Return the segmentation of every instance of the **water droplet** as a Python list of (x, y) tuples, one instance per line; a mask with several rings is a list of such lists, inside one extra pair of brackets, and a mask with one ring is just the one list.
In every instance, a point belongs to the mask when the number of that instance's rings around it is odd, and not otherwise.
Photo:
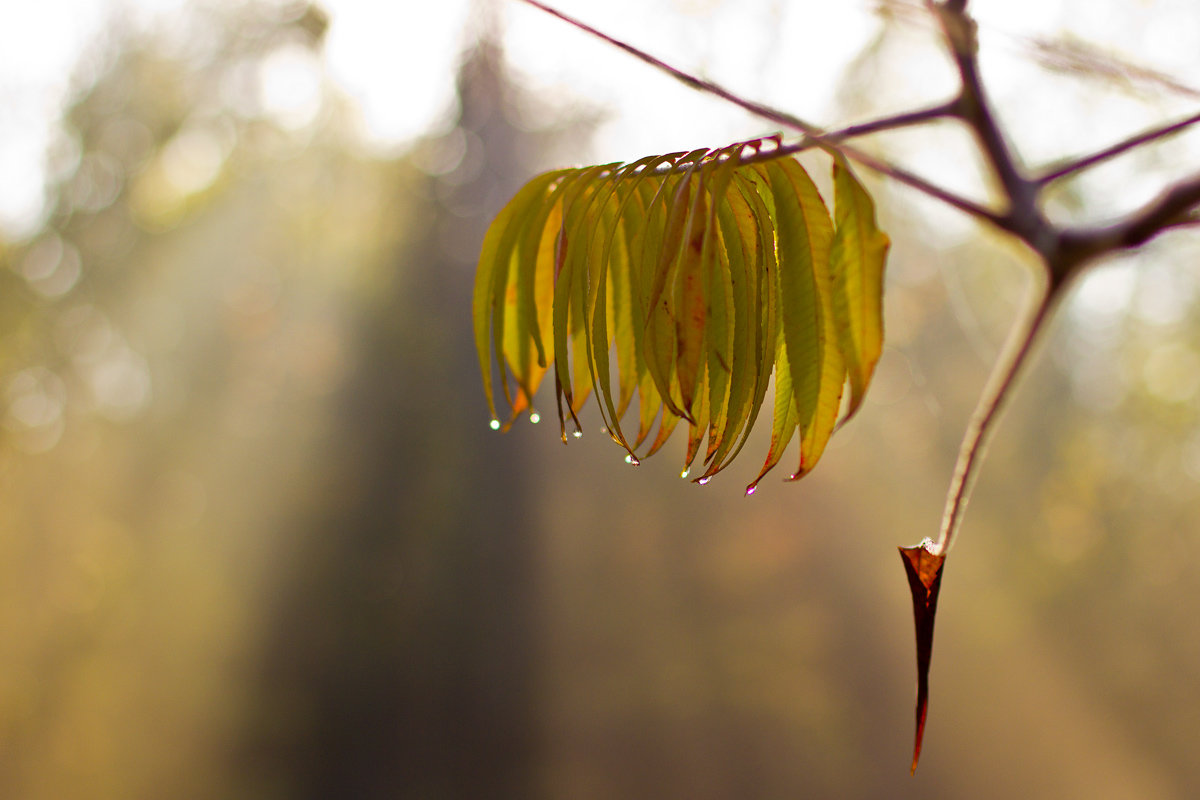
[(489, 424), (490, 429), (495, 431), (500, 429), (501, 425), (500, 421), (497, 419), (492, 419)]
[(577, 439), (582, 437), (583, 434), (581, 430), (575, 430), (573, 433), (573, 437)]
[(531, 411), (529, 415), (529, 419), (530, 423), (534, 424), (538, 424), (540, 422), (541, 418), (539, 413), (535, 411)]
[(752, 496), (756, 492), (757, 486), (756, 484), (751, 484), (753, 485), (748, 486), (745, 493), (746, 497)]
[(625, 457), (625, 463), (629, 464), (633, 464), (633, 459), (632, 455), (627, 454)]
[(680, 478), (685, 479), (689, 476), (690, 469), (684, 469), (681, 473)]
[(698, 485), (703, 486), (709, 483), (712, 477), (703, 477), (697, 480)]

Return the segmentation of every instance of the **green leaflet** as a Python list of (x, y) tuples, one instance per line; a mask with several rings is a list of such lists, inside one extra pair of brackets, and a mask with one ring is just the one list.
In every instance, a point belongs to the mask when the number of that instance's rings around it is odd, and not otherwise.
[[(488, 354), (489, 346), (489, 321), (493, 322), (490, 334), (498, 349), (502, 346), (504, 310), (508, 304), (504, 296), (497, 296), (497, 287), (507, 287), (513, 248), (522, 229), (537, 212), (540, 201), (544, 201), (547, 189), (567, 171), (557, 171), (541, 175), (529, 182), (503, 209), (489, 228), (482, 245), (473, 296), (473, 324), (477, 353), (480, 363), (484, 388), (492, 419), (498, 421), (493, 395), (491, 359)], [(497, 351), (497, 361), (501, 361), (501, 354)], [(504, 377), (503, 361), (500, 374)]]
[(703, 175), (694, 189), (684, 236), (680, 245), (680, 254), (673, 281), (672, 316), (675, 326), (675, 365), (682, 406), (695, 421), (694, 404), (698, 396), (697, 385), (699, 381), (702, 357), (704, 353), (708, 312), (705, 266), (706, 256), (712, 251), (705, 186)]
[(844, 359), (834, 340), (832, 317), (832, 287), (829, 275), (829, 257), (833, 227), (826, 208), (814, 184), (796, 161), (770, 162), (763, 168), (769, 179), (777, 203), (779, 265), (778, 276), (781, 317), (801, 438), (801, 464), (791, 478), (799, 478), (811, 469), (819, 459), (836, 423), (845, 376)]
[[(733, 298), (734, 267), (730, 265), (730, 250), (740, 251), (740, 241), (726, 243), (720, 222), (722, 202), (709, 203), (708, 232), (703, 255), (703, 278), (707, 304), (707, 377), (710, 425), (704, 461), (710, 465), (728, 429), (730, 390), (734, 360), (736, 314)], [(717, 167), (707, 166), (711, 171), (711, 191), (714, 198), (725, 198), (736, 162), (732, 157), (736, 153), (728, 152), (731, 157)], [(740, 276), (743, 271), (740, 261), (735, 268)], [(702, 477), (711, 477), (707, 471)]]
[[(778, 324), (775, 277), (777, 269), (775, 232), (771, 210), (754, 186), (761, 178), (753, 171), (735, 175), (736, 192), (730, 192), (729, 198), (755, 283), (748, 288), (748, 318), (753, 341), (748, 357), (755, 360), (750, 364), (754, 377), (749, 409), (738, 444), (717, 470), (731, 462), (739, 453), (747, 441), (764, 401), (775, 360)], [(747, 494), (754, 492), (754, 485), (747, 488)]]
[[(565, 400), (577, 432), (580, 428), (571, 369), (581, 372), (586, 356), (586, 346), (581, 348), (579, 343), (584, 328), (582, 294), (586, 292), (586, 249), (587, 232), (580, 227), (596, 193), (596, 179), (616, 165), (598, 166), (575, 172), (565, 178), (561, 201), (563, 208), (562, 221), (558, 237), (555, 266), (555, 289), (553, 301), (553, 332), (556, 386), (558, 413), (563, 440), (566, 441), (562, 401)], [(576, 236), (582, 238), (572, 246)]]
[[(681, 259), (685, 260), (691, 221), (699, 195), (693, 183), (694, 171), (708, 151), (694, 150), (675, 162), (675, 166), (688, 165), (680, 177), (669, 176), (662, 184), (653, 205), (663, 204), (664, 212), (661, 235), (647, 236), (643, 250), (644, 269), (653, 267), (654, 271), (647, 282), (649, 290), (645, 295), (644, 310), (646, 314), (644, 345), (647, 365), (665, 405), (674, 414), (686, 419), (690, 417), (689, 402), (684, 399), (676, 364), (680, 308), (673, 291)], [(695, 374), (688, 374), (690, 390)], [(658, 234), (658, 227), (654, 224), (654, 233)]]
[(784, 335), (781, 329), (777, 337), (776, 351), (775, 392), (773, 419), (769, 450), (763, 466), (757, 476), (746, 488), (746, 495), (754, 494), (759, 482), (780, 460), (797, 427), (797, 414), (792, 382), (792, 371), (789, 366)]
[[(749, 416), (759, 358), (751, 333), (757, 331), (758, 304), (755, 294), (747, 291), (747, 287), (754, 291), (752, 253), (748, 255), (743, 249), (743, 243), (732, 211), (723, 205), (719, 213), (722, 241), (719, 251), (721, 258), (715, 266), (713, 282), (724, 294), (719, 305), (714, 303), (713, 315), (714, 325), (720, 324), (720, 315), (724, 314), (730, 351), (727, 357), (715, 349), (710, 362), (710, 372), (717, 375), (711, 383), (718, 384), (721, 380), (720, 362), (715, 368), (711, 360), (724, 361), (730, 369), (723, 390), (719, 385), (713, 385), (713, 404), (717, 405), (720, 396), (719, 409), (713, 416), (712, 433), (706, 460), (710, 466), (700, 478), (709, 478), (724, 466), (726, 456), (738, 441), (737, 434), (742, 427), (752, 423)], [(735, 190), (729, 197), (739, 196)]]
[[(813, 469), (837, 425), (844, 388), (849, 385), (846, 419), (859, 408), (882, 349), (881, 293), (888, 238), (876, 227), (873, 201), (843, 162), (834, 164), (834, 218), (799, 162), (773, 152), (765, 139), (722, 148), (648, 157), (624, 166), (614, 164), (550, 172), (532, 179), (497, 216), (484, 238), (473, 296), (472, 323), (485, 394), (496, 427), (507, 428), (516, 415), (529, 408), (545, 374), (553, 372), (562, 435), (566, 442), (566, 416), (579, 428), (578, 413), (593, 392), (606, 430), (633, 464), (661, 449), (681, 420), (687, 423), (685, 477), (697, 459), (705, 465), (696, 482), (705, 483), (734, 460), (749, 438), (774, 376), (772, 438), (764, 465), (748, 491), (778, 462), (798, 430), (801, 461), (793, 479)], [(501, 425), (495, 399), (495, 370), (511, 416)], [(626, 435), (623, 422), (636, 397), (638, 406), (636, 435)]]
[(845, 358), (851, 393), (846, 419), (852, 417), (858, 409), (882, 351), (883, 335), (882, 305), (883, 275), (890, 240), (876, 225), (873, 200), (841, 159), (836, 159), (833, 168), (836, 232), (831, 246), (830, 265), (834, 290), (834, 314), (840, 348)]

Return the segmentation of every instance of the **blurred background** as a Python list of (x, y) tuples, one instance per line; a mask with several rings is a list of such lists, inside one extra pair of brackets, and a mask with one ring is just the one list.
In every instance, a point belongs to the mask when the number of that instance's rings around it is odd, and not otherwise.
[[(908, 190), (872, 182), (893, 244), (886, 301), (888, 346), (865, 410), (834, 440), (821, 469), (799, 484), (765, 483), (751, 500), (741, 495), (766, 449), (764, 430), (733, 468), (703, 489), (678, 478), (682, 441), (635, 470), (598, 434), (562, 447), (552, 424), (491, 433), (470, 338), (468, 298), (484, 226), (521, 183), (548, 166), (638, 158), (774, 132), (513, 1), (429, 3), (56, 0), (6, 9), (0, 63), (0, 796), (7, 798), (359, 798), (1196, 797), (1200, 781), (1200, 307), (1195, 234), (1174, 234), (1082, 280), (1060, 313), (995, 442), (944, 582), (921, 770), (909, 778), (915, 669), (910, 599), (895, 547), (935, 533), (960, 432), (1034, 271), (1028, 254)], [(955, 81), (920, 2), (560, 1), (559, 6), (682, 66), (826, 125), (846, 123), (944, 98)], [(1195, 109), (1200, 82), (1200, 13), (1188, 0), (979, 2), (986, 80), (1030, 164), (1087, 151)], [(1200, 160), (1195, 134), (1129, 155), (1064, 186), (1047, 201), (1056, 218), (1098, 222), (1141, 204)], [(962, 130), (944, 126), (877, 137), (866, 146), (966, 193), (992, 193)]]

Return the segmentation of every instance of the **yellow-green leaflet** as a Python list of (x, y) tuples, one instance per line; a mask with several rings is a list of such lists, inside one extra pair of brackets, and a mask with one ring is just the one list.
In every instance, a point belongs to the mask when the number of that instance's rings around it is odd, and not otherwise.
[[(529, 182), (502, 210), (485, 235), (476, 276), (473, 299), (473, 322), (476, 347), (481, 367), (484, 388), (492, 418), (497, 419), (493, 396), (491, 360), (488, 355), (489, 345), (489, 320), (499, 319), (502, 331), (503, 311), (508, 304), (505, 298), (496, 298), (496, 286), (507, 286), (513, 248), (522, 228), (536, 212), (547, 191), (567, 171), (556, 171), (541, 175)], [(502, 336), (495, 346), (501, 347)], [(492, 338), (497, 338), (493, 327)], [(501, 364), (502, 377), (505, 372)]]
[(831, 246), (830, 267), (833, 281), (834, 315), (840, 348), (845, 358), (851, 394), (846, 419), (852, 417), (860, 407), (864, 393), (882, 352), (883, 336), (882, 301), (884, 267), (891, 240), (876, 225), (874, 202), (840, 157), (833, 165), (836, 232)]
[[(553, 373), (562, 437), (567, 441), (567, 416), (575, 423), (587, 396), (595, 394), (605, 430), (635, 464), (663, 447), (681, 420), (687, 423), (684, 474), (703, 484), (732, 462), (745, 446), (774, 377), (771, 445), (763, 466), (748, 491), (779, 461), (792, 436), (799, 430), (800, 464), (793, 478), (811, 471), (836, 428), (844, 388), (849, 387), (846, 419), (858, 410), (882, 349), (881, 293), (888, 239), (876, 226), (873, 201), (843, 162), (835, 161), (833, 218), (805, 169), (772, 139), (647, 157), (627, 165), (612, 164), (549, 172), (532, 179), (496, 217), (484, 238), (474, 292), (472, 321), (486, 399), (496, 428), (506, 428), (518, 414), (530, 408), (543, 376)], [(509, 413), (504, 422), (496, 410), (496, 372)], [(624, 420), (637, 398), (636, 435)]]
[(836, 423), (845, 376), (844, 359), (834, 340), (832, 317), (832, 289), (829, 273), (829, 257), (833, 228), (828, 212), (814, 184), (798, 163), (790, 159), (764, 165), (777, 203), (779, 267), (778, 275), (781, 316), (798, 422), (801, 432), (801, 464), (791, 478), (797, 478), (810, 471), (820, 457)]

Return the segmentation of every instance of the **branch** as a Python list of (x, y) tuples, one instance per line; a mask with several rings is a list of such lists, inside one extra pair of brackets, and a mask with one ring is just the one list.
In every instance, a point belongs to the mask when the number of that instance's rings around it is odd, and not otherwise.
[(952, 480), (949, 488), (938, 541), (929, 550), (936, 555), (944, 556), (948, 553), (959, 527), (978, 473), (978, 464), (984, 453), (1007, 400), (1023, 365), (1027, 363), (1038, 335), (1047, 320), (1064, 283), (1051, 282), (1042, 292), (1023, 324), (1014, 325), (991, 373), (971, 419), (961, 445)]
[[(1012, 230), (1003, 216), (973, 201), (937, 186), (910, 172), (840, 142), (838, 138), (815, 125), (791, 114), (745, 98), (713, 82), (694, 76), (668, 64), (640, 49), (606, 34), (537, 0), (521, 0), (581, 30), (599, 38), (673, 77), (692, 88), (722, 98), (747, 111), (780, 125), (803, 133), (806, 138), (796, 151), (816, 147), (839, 152), (850, 159), (973, 216), (983, 219), (1005, 230)], [(921, 117), (918, 121), (923, 122), (933, 118), (927, 110), (912, 113)], [(878, 121), (867, 133), (887, 129), (883, 121)], [(939, 111), (948, 110), (957, 104), (936, 107)], [(899, 119), (903, 120), (910, 115), (900, 115)], [(909, 120), (901, 124), (916, 124)], [(848, 138), (844, 131), (842, 138)]]
[(960, 76), (961, 88), (957, 107), (959, 116), (975, 133), (980, 147), (1000, 182), (1009, 203), (1010, 215), (1025, 215), (1036, 207), (1036, 187), (1022, 173), (988, 99), (979, 74), (977, 56), (978, 46), (976, 22), (965, 12), (966, 0), (946, 0), (942, 5), (930, 3), (940, 23), (947, 43)]
[[(850, 139), (886, 131), (922, 124), (943, 118), (955, 116), (957, 112), (957, 101), (948, 101), (934, 106), (879, 118), (828, 132), (818, 138), (821, 143), (835, 144)], [(810, 137), (796, 151), (818, 146), (818, 141)]]
[(1172, 229), (1194, 226), (1197, 222), (1196, 210), (1200, 205), (1200, 173), (1172, 187), (1138, 211), (1119, 222), (1099, 229), (1066, 231), (1061, 235), (1067, 260), (1078, 264), (1107, 252), (1139, 247), (1162, 233)]
[(839, 144), (832, 147), (847, 157), (874, 171), (878, 172), (968, 214), (985, 220), (997, 227), (1011, 233), (1017, 233), (1009, 216), (998, 213), (962, 196), (931, 183), (913, 173), (846, 145)]
[(1119, 242), (1113, 247), (1128, 248), (1140, 246), (1165, 230), (1186, 221), (1186, 217), (1200, 202), (1200, 176), (1193, 177), (1172, 187), (1118, 227), (1122, 234)]
[(1085, 156), (1069, 159), (1064, 162), (1047, 167), (1033, 182), (1040, 186), (1044, 186), (1050, 183), (1108, 160), (1140, 146), (1178, 133), (1200, 121), (1200, 112), (1183, 119), (1145, 131), (1108, 147)]
[[(765, 140), (776, 139), (776, 147), (769, 150), (758, 149), (752, 154), (741, 158), (739, 163), (748, 164), (769, 161), (783, 156), (794, 155), (818, 147), (832, 147), (837, 145), (844, 150), (843, 142), (872, 134), (926, 123), (941, 118), (953, 116), (955, 104), (951, 102), (899, 114), (886, 116), (827, 132), (818, 138), (806, 136), (794, 143), (784, 144), (778, 141), (777, 137), (766, 137)], [(665, 166), (658, 171), (664, 174), (678, 170), (678, 166)]]
[(618, 48), (661, 71), (665, 72), (693, 89), (720, 97), (756, 115), (801, 132), (820, 140), (824, 132), (820, 127), (781, 110), (746, 99), (717, 84), (690, 74), (668, 64), (643, 50), (611, 36), (577, 19), (555, 9), (537, 0), (522, 0), (522, 1)]

